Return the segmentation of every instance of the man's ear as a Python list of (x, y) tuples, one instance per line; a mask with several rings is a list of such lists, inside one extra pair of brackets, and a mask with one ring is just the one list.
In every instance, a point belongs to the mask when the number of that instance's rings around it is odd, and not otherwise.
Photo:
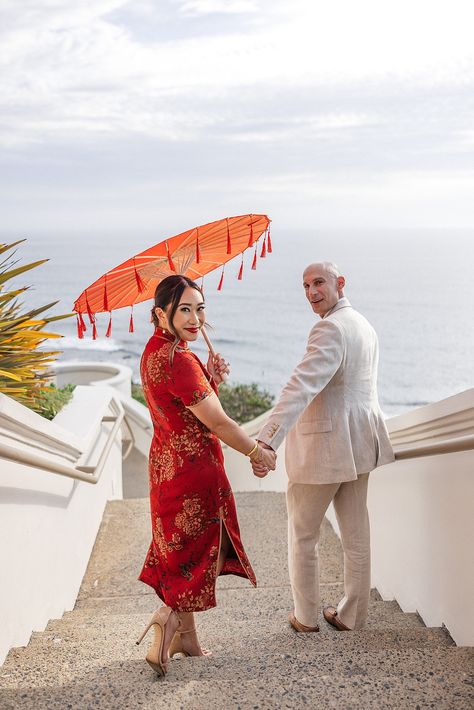
[(345, 279), (343, 276), (339, 276), (337, 280), (337, 285), (338, 291), (342, 291), (344, 289), (345, 285)]

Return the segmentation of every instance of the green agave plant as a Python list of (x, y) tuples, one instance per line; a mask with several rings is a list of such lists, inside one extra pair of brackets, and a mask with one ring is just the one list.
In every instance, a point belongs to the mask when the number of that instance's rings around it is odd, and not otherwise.
[[(0, 261), (0, 392), (5, 394), (34, 409), (40, 409), (40, 398), (48, 385), (49, 367), (60, 351), (38, 349), (46, 339), (55, 339), (63, 336), (41, 330), (47, 325), (54, 321), (70, 317), (72, 314), (49, 317), (40, 316), (59, 302), (53, 302), (26, 312), (19, 298), (29, 287), (27, 286), (10, 290), (5, 290), (5, 284), (12, 279), (46, 262), (47, 259), (19, 266), (17, 261), (12, 260), (13, 252)], [(11, 244), (0, 243), (0, 258), (25, 240), (20, 240)]]

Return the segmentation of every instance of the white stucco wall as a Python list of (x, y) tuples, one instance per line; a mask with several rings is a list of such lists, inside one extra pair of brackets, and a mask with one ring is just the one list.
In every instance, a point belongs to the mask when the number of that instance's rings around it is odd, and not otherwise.
[[(122, 497), (121, 470), (121, 436), (119, 431), (100, 479), (95, 485), (74, 480), (0, 458), (0, 567), (1, 573), (0, 596), (0, 664), (11, 647), (27, 644), (32, 631), (42, 630), (50, 618), (62, 617), (63, 612), (73, 608), (99, 527), (107, 499)], [(22, 412), (32, 432), (36, 421), (38, 428), (37, 446), (48, 446), (47, 434), (49, 430), (56, 438), (62, 431), (65, 444), (69, 441), (87, 451), (92, 444), (92, 454), (87, 463), (93, 465), (101, 450), (110, 424), (98, 426), (102, 415), (111, 413), (109, 406), (113, 392), (106, 388), (81, 387), (76, 390), (73, 402), (51, 423), (15, 402), (12, 408), (17, 422), (21, 422)], [(4, 408), (1, 418), (0, 440), (13, 444), (7, 433), (8, 417)], [(26, 450), (29, 445), (15, 441), (15, 445)]]

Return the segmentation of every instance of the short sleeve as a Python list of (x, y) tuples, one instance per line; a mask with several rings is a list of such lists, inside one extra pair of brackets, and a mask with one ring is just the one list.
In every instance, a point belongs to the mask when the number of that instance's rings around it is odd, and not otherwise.
[(174, 355), (173, 362), (171, 368), (171, 380), (169, 384), (169, 389), (172, 394), (180, 399), (185, 406), (191, 407), (196, 405), (215, 391), (206, 377), (204, 370), (199, 361), (190, 351), (181, 351), (177, 350)]

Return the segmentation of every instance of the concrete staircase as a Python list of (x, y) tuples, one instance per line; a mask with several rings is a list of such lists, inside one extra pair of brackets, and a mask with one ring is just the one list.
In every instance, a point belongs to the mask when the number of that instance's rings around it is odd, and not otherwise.
[[(137, 648), (135, 640), (158, 603), (153, 591), (136, 580), (149, 543), (150, 528), (147, 498), (109, 502), (75, 609), (59, 620), (50, 621), (45, 631), (33, 634), (28, 647), (12, 649), (0, 673), (0, 710), (41, 710), (98, 708), (118, 710), (140, 708), (196, 709), (307, 708), (427, 708), (465, 710), (474, 708), (474, 649), (456, 647), (445, 628), (426, 628), (418, 615), (403, 613), (395, 601), (383, 602), (373, 589), (367, 626), (362, 632), (338, 632), (321, 620), (320, 634), (295, 634), (287, 623), (287, 613), (292, 607), (286, 560), (286, 517), (284, 495), (275, 493), (246, 493), (236, 495), (243, 537), (260, 585), (255, 591), (246, 580), (229, 576), (219, 580), (218, 608), (197, 616), (202, 644), (213, 650), (212, 658), (174, 659), (167, 677), (160, 680), (143, 660), (151, 635)], [(320, 550), (323, 603), (336, 603), (342, 594), (342, 556), (339, 542), (328, 523), (323, 530)], [(34, 594), (35, 579), (30, 581)]]

